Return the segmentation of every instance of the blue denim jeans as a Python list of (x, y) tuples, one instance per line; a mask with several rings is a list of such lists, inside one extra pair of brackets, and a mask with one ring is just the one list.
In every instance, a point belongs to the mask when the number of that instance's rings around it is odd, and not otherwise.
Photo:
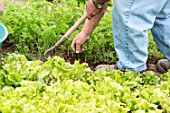
[(148, 56), (148, 32), (146, 32), (150, 29), (151, 30), (154, 37), (154, 41), (155, 41), (159, 49), (163, 54), (169, 61), (170, 64), (170, 0), (114, 0), (114, 4), (112, 17), (114, 38), (114, 43), (115, 49), (118, 55), (119, 60), (118, 61), (118, 66), (120, 70), (126, 70), (126, 69), (138, 72), (144, 71), (146, 68), (146, 64)]

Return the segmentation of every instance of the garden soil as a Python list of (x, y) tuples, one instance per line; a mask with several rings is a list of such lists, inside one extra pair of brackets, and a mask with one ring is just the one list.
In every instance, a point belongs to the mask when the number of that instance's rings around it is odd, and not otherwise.
[[(62, 55), (62, 53), (58, 51), (59, 52), (56, 52), (60, 54), (55, 54), (65, 59), (66, 62), (71, 62), (69, 63), (73, 64), (75, 60), (80, 60), (81, 64), (82, 63), (86, 62), (91, 69), (94, 70), (95, 68), (98, 64), (96, 64), (92, 61), (85, 61), (84, 59), (80, 59), (78, 56), (78, 55), (71, 56), (67, 56), (67, 54), (63, 53)], [(2, 59), (1, 58), (7, 54), (7, 53), (11, 53), (15, 52), (15, 48), (16, 48), (14, 44), (9, 42), (10, 41), (4, 41), (4, 42), (1, 49), (0, 48), (0, 62), (2, 62)], [(156, 75), (159, 75), (160, 74), (156, 67), (156, 63), (158, 63), (153, 59), (148, 59), (147, 64), (147, 69), (148, 71), (152, 71), (155, 72)], [(37, 60), (41, 60), (42, 59), (38, 56), (35, 56), (36, 61)], [(106, 63), (101, 63), (104, 64), (108, 64)]]

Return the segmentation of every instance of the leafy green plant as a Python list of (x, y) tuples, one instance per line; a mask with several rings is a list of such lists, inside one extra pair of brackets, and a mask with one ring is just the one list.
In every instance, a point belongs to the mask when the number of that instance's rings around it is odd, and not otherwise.
[[(83, 113), (92, 112), (104, 112), (109, 113), (114, 111), (114, 113), (125, 113), (129, 112), (140, 113), (159, 113), (170, 112), (169, 106), (170, 106), (169, 100), (170, 100), (169, 93), (170, 95), (170, 82), (169, 71), (162, 76), (166, 76), (162, 82), (159, 76), (155, 76), (153, 72), (137, 73), (129, 71), (123, 72), (118, 70), (110, 71), (106, 69), (102, 69), (94, 72), (88, 68), (87, 64), (81, 64), (77, 61), (72, 65), (64, 61), (64, 59), (57, 56), (51, 60), (43, 63), (39, 64), (39, 61), (28, 61), (25, 56), (17, 54), (9, 54), (3, 58), (3, 65), (0, 71), (0, 83), (1, 87), (0, 94), (0, 112), (4, 113), (15, 112), (34, 113), (45, 112), (60, 112), (71, 113), (69, 112), (79, 113), (81, 110)], [(20, 81), (13, 81), (16, 76), (20, 77)], [(5, 81), (5, 79), (9, 79), (10, 84)], [(2, 72), (6, 71), (5, 76)]]
[[(76, 20), (75, 16), (76, 17), (78, 18), (78, 16), (76, 16), (81, 14), (73, 15), (70, 12), (70, 10), (66, 5), (60, 8), (61, 11), (57, 11), (55, 5), (45, 1), (38, 1), (36, 2), (32, 2), (25, 5), (17, 3), (16, 4), (6, 3), (6, 9), (0, 20), (6, 25), (9, 30), (9, 39), (10, 41), (15, 43), (20, 53), (24, 53), (33, 54), (38, 51), (39, 55), (41, 55), (46, 49), (55, 44), (60, 37), (64, 34), (71, 24), (72, 25)], [(80, 9), (73, 8), (72, 10), (75, 11)], [(71, 5), (76, 4), (74, 1)], [(70, 18), (70, 21), (67, 20), (67, 18)], [(65, 12), (64, 16), (63, 12)]]

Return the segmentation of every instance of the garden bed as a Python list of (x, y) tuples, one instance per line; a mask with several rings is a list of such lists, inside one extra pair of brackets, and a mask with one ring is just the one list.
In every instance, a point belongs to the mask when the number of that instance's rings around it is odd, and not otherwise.
[(91, 35), (91, 38), (85, 47), (85, 51), (79, 54), (74, 53), (71, 49), (71, 43), (74, 37), (80, 32), (82, 25), (58, 48), (54, 50), (50, 53), (53, 58), (47, 61), (43, 59), (43, 53), (57, 42), (78, 19), (83, 15), (84, 9), (84, 0), (62, 0), (62, 4), (58, 5), (58, 0), (54, 0), (54, 3), (47, 2), (46, 0), (28, 0), (29, 2), (24, 5), (15, 3), (16, 4), (6, 3), (6, 9), (0, 19), (8, 29), (9, 33), (8, 38), (4, 41), (0, 54), (0, 113), (52, 113), (50, 112), (59, 113), (86, 113), (170, 113), (170, 71), (163, 74), (159, 73), (156, 68), (156, 64), (158, 60), (164, 58), (157, 48), (150, 31), (148, 31), (149, 35), (149, 43), (148, 52), (147, 71), (142, 73), (129, 71), (123, 72), (119, 70), (112, 71), (105, 69), (94, 71), (94, 68), (99, 64), (115, 64), (118, 60), (117, 55), (114, 49), (114, 45), (111, 25), (111, 7), (109, 7), (107, 12)]
[[(59, 56), (65, 59), (66, 62), (70, 62), (72, 65), (75, 61), (76, 60), (81, 62), (79, 63), (87, 63), (89, 67), (93, 70), (94, 70), (97, 65), (102, 64), (113, 64), (111, 63), (106, 62), (96, 63), (92, 60), (86, 60), (85, 62), (85, 59), (81, 59), (78, 53), (77, 55), (76, 53), (74, 54), (67, 55), (68, 51), (61, 52), (58, 48), (57, 52), (56, 50), (54, 55), (54, 52), (52, 56), (54, 57), (55, 56)], [(2, 47), (2, 49), (0, 49), (0, 57), (1, 58), (6, 55), (6, 54), (15, 52), (16, 47), (15, 46), (14, 44), (9, 42), (10, 41), (5, 41)], [(156, 57), (155, 60), (153, 56), (153, 58), (149, 58), (147, 62), (147, 71), (152, 71), (157, 75), (161, 74), (161, 72), (160, 74), (156, 67), (157, 59)], [(34, 55), (34, 59), (36, 60), (40, 60), (44, 61), (45, 60), (41, 58), (37, 55)], [(2, 60), (0, 59), (0, 63)]]

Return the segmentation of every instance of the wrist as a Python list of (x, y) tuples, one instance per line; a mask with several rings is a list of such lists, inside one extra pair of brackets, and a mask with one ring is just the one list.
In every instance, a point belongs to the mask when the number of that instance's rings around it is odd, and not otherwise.
[(82, 29), (80, 33), (82, 37), (89, 37), (92, 32), (92, 30), (90, 29), (83, 28), (85, 29)]

